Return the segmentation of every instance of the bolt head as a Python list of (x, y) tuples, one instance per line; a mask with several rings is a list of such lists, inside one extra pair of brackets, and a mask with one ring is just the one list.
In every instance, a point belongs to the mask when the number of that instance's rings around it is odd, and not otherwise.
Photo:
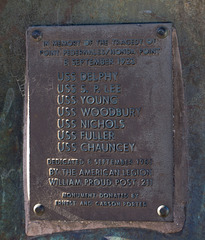
[(162, 205), (157, 208), (157, 212), (160, 217), (167, 217), (169, 213), (169, 208), (167, 206), (163, 205)]
[(43, 215), (45, 211), (45, 207), (41, 204), (36, 204), (33, 208), (34, 213), (39, 216)]
[(32, 38), (36, 41), (40, 41), (42, 38), (42, 32), (41, 31), (36, 29), (36, 31), (35, 29), (32, 33)]
[(157, 30), (157, 35), (159, 38), (163, 38), (162, 39), (167, 37), (168, 35), (168, 29), (166, 27), (160, 26), (162, 27), (158, 27)]

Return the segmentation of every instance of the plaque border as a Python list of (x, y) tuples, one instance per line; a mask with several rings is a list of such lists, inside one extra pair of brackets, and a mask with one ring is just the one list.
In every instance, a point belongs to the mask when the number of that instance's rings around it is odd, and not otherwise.
[[(187, 157), (188, 159), (187, 150), (187, 125), (186, 110), (184, 102), (184, 86), (182, 76), (182, 70), (177, 36), (175, 28), (172, 28), (172, 67), (173, 89), (173, 100), (174, 126), (173, 139), (174, 143), (173, 145), (174, 149), (173, 154), (174, 172), (173, 176), (174, 180), (173, 217), (173, 222), (131, 221), (59, 221), (37, 220), (30, 220), (29, 212), (30, 208), (29, 204), (30, 200), (28, 195), (29, 191), (29, 186), (28, 181), (29, 177), (29, 152), (27, 145), (29, 142), (29, 103), (28, 105), (29, 98), (28, 94), (25, 95), (24, 118), (24, 134), (23, 138), (24, 142), (23, 151), (23, 163), (24, 195), (25, 217), (25, 224), (26, 234), (29, 236), (38, 236), (66, 231), (85, 230), (108, 228), (136, 228), (147, 229), (164, 233), (173, 233), (181, 231), (184, 225), (186, 213), (185, 211), (188, 188), (188, 168)], [(25, 87), (26, 92), (28, 92), (29, 87), (28, 82)], [(160, 25), (165, 23), (156, 23)], [(27, 72), (25, 77), (28, 78)]]

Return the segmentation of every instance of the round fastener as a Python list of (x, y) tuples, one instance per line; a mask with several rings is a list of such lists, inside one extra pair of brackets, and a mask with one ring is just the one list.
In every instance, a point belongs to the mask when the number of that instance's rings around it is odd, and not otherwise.
[(41, 31), (36, 29), (36, 31), (35, 29), (32, 33), (32, 36), (35, 41), (40, 41), (42, 39), (42, 35), (43, 36)]
[(162, 26), (160, 27), (158, 27), (157, 30), (157, 36), (162, 39), (167, 37), (168, 35), (168, 29), (166, 27)]
[(167, 217), (169, 213), (169, 208), (167, 206), (163, 205), (162, 205), (157, 208), (157, 212), (160, 217)]
[(41, 204), (36, 204), (33, 208), (34, 213), (39, 216), (43, 215), (45, 211), (45, 207)]

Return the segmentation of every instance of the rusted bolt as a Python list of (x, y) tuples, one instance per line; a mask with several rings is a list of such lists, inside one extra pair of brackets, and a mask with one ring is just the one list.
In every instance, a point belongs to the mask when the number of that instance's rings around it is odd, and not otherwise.
[(160, 26), (162, 27), (157, 28), (157, 35), (159, 38), (163, 38), (162, 39), (167, 37), (168, 35), (168, 29), (166, 27)]
[(32, 32), (32, 36), (35, 41), (40, 41), (42, 38), (42, 32), (39, 30), (35, 30)]
[(169, 213), (169, 208), (167, 206), (163, 205), (162, 205), (157, 208), (157, 212), (160, 217), (167, 217)]
[(39, 216), (43, 215), (45, 211), (45, 207), (41, 204), (36, 204), (33, 208), (34, 213)]

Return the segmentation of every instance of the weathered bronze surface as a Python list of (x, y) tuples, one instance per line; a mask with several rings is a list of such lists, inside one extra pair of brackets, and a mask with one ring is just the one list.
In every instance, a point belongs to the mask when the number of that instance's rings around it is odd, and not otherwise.
[[(174, 186), (173, 107), (172, 52), (172, 25), (168, 24), (145, 24), (86, 26), (52, 27), (44, 27), (30, 28), (27, 32), (27, 80), (26, 103), (26, 143), (25, 147), (26, 191), (29, 217), (31, 221), (37, 220), (88, 221), (130, 221), (173, 222), (173, 204)], [(166, 214), (158, 214), (158, 207), (166, 205)], [(40, 214), (36, 214), (34, 208), (37, 204), (41, 204)], [(159, 36), (159, 28), (167, 30), (163, 38)]]

